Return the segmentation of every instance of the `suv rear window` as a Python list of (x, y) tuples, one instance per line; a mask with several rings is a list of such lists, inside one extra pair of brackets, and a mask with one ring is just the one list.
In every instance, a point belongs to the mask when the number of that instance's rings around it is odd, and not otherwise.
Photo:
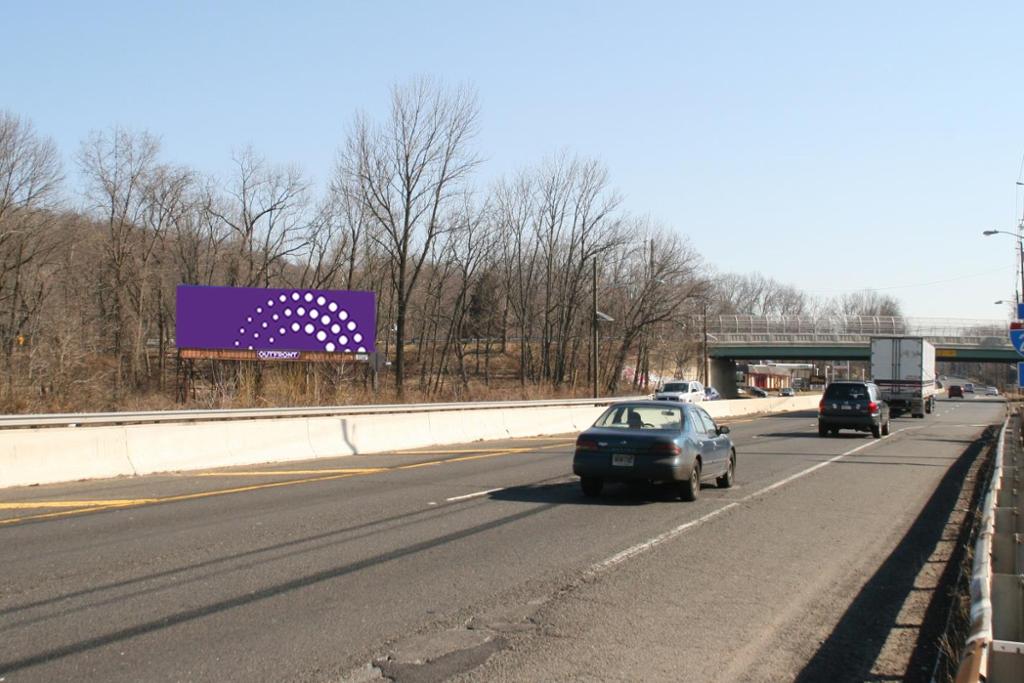
[(847, 383), (841, 383), (837, 384), (831, 384), (827, 387), (824, 398), (834, 400), (869, 400), (869, 395), (868, 388), (865, 384)]

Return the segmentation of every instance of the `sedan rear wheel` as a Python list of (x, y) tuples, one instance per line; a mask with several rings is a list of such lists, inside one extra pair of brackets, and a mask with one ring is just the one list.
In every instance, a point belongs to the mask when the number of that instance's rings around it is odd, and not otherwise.
[(728, 467), (726, 473), (716, 479), (716, 483), (719, 488), (728, 488), (732, 487), (735, 473), (736, 460), (735, 451), (730, 456)]
[(689, 479), (684, 482), (680, 482), (679, 487), (679, 494), (682, 500), (691, 502), (697, 500), (700, 490), (700, 482), (701, 466), (699, 461), (695, 463)]
[(599, 496), (603, 488), (603, 480), (598, 477), (581, 477), (580, 483), (584, 495), (588, 497), (595, 497)]
[(881, 437), (881, 426), (879, 425), (877, 426), (871, 426), (871, 432), (872, 436), (877, 439)]

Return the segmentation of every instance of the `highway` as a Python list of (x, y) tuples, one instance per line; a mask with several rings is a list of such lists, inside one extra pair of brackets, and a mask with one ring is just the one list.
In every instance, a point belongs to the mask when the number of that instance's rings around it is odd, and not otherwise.
[(695, 504), (670, 500), (660, 489), (612, 487), (598, 500), (583, 498), (571, 469), (572, 435), (233, 469), (0, 490), (0, 681), (317, 680), (510, 680), (899, 680), (913, 648), (914, 621), (927, 603), (929, 562), (985, 427), (1003, 422), (1003, 401), (979, 399), (941, 402), (928, 420), (894, 419), (892, 436), (878, 440), (856, 433), (819, 439), (813, 412), (728, 421), (738, 453), (737, 486), (726, 491), (706, 486)]

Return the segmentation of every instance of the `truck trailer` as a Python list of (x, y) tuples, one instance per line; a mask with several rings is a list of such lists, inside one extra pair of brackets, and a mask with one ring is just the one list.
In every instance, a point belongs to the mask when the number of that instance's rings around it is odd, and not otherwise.
[(935, 357), (935, 347), (922, 337), (896, 336), (871, 338), (871, 372), (873, 380), (880, 390), (881, 398), (888, 404), (893, 413), (910, 412), (914, 418), (923, 418), (933, 410), (936, 390)]

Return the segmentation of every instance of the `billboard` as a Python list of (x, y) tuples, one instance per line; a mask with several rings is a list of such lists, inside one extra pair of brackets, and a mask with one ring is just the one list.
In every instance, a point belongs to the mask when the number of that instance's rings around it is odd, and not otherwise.
[(239, 356), (270, 360), (301, 360), (304, 351), (317, 358), (338, 354), (366, 354), (375, 352), (375, 297), (374, 292), (278, 288), (274, 289), (178, 285), (176, 293), (176, 344), (178, 349), (240, 352)]

